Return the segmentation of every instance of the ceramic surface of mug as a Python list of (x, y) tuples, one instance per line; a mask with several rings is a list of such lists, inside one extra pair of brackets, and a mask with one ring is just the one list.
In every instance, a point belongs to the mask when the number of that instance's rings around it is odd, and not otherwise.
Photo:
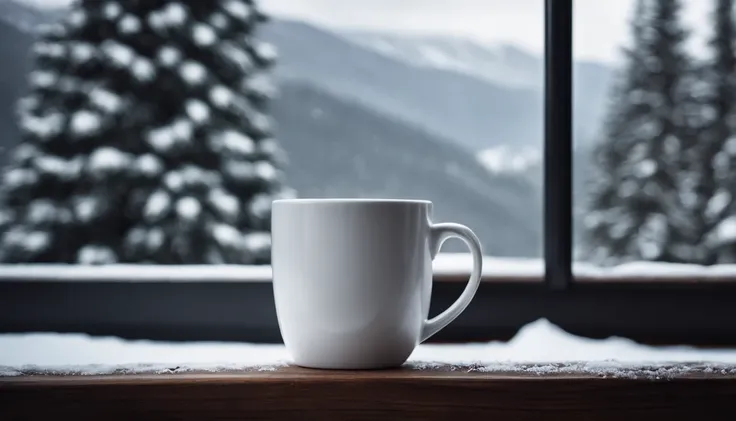
[[(272, 217), (272, 257), (274, 294), (279, 325), (286, 347), (297, 365), (315, 368), (340, 369), (369, 369), (395, 367), (404, 363), (417, 345), (443, 328), (458, 316), (469, 304), (478, 288), (482, 266), (482, 253), (479, 241), (470, 229), (462, 225), (449, 223), (433, 224), (430, 219), (432, 203), (427, 201), (376, 199), (290, 199), (274, 201)], [(473, 265), (469, 282), (459, 299), (449, 308), (435, 318), (428, 320), (432, 281), (432, 261), (444, 240), (457, 236), (468, 245), (473, 256)]]

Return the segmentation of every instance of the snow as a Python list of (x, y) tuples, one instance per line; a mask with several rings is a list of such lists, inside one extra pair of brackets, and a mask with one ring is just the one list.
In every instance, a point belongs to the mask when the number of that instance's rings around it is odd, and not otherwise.
[(39, 41), (32, 46), (33, 50), (37, 55), (42, 56), (47, 56), (56, 58), (63, 57), (64, 53), (64, 47), (60, 44), (55, 42)]
[(85, 136), (94, 134), (101, 129), (101, 118), (99, 114), (95, 112), (87, 110), (81, 110), (74, 113), (71, 119), (71, 129), (76, 135)]
[(224, 2), (223, 8), (232, 16), (241, 20), (245, 20), (249, 18), (251, 14), (251, 11), (246, 3), (238, 0), (229, 0)]
[(733, 136), (728, 139), (724, 144), (723, 149), (725, 153), (732, 156), (736, 156), (736, 136)]
[(224, 30), (228, 28), (229, 22), (227, 17), (221, 13), (217, 12), (211, 15), (209, 20), (211, 25), (217, 29)]
[(71, 55), (72, 59), (78, 63), (82, 63), (88, 61), (94, 56), (95, 50), (91, 44), (82, 42), (74, 42), (71, 46)]
[(218, 172), (204, 169), (194, 165), (187, 165), (181, 169), (181, 174), (185, 183), (188, 185), (202, 185), (210, 187), (221, 183), (221, 177)]
[(29, 205), (27, 217), (30, 222), (36, 225), (51, 222), (53, 222), (56, 218), (57, 208), (50, 199), (33, 199)]
[(730, 216), (719, 223), (715, 230), (718, 241), (721, 244), (725, 244), (736, 243), (736, 216)]
[(153, 11), (148, 15), (147, 19), (149, 26), (155, 30), (160, 31), (165, 29), (166, 24), (164, 16), (160, 12), (156, 11)]
[(478, 159), (491, 173), (520, 173), (528, 170), (541, 162), (541, 151), (537, 148), (510, 148), (505, 145), (486, 149), (478, 153)]
[(125, 240), (126, 246), (130, 248), (136, 248), (145, 243), (146, 237), (146, 232), (145, 228), (138, 226), (131, 229), (128, 233)]
[(681, 149), (681, 143), (680, 139), (670, 133), (666, 138), (664, 142), (664, 149), (666, 154), (671, 155), (675, 155), (679, 153)]
[(49, 71), (38, 70), (40, 71), (32, 71), (29, 77), (31, 84), (41, 88), (47, 88), (54, 85), (58, 79), (57, 75)]
[(715, 217), (721, 214), (731, 202), (732, 200), (731, 194), (727, 190), (723, 189), (719, 189), (708, 202), (705, 213), (709, 217)]
[(50, 236), (48, 233), (40, 231), (29, 231), (17, 226), (13, 226), (3, 234), (2, 241), (4, 245), (13, 245), (33, 253), (38, 252), (48, 247), (51, 240)]
[(155, 222), (161, 218), (169, 211), (171, 199), (169, 195), (164, 191), (158, 190), (150, 195), (144, 207), (143, 213), (146, 220)]
[(648, 139), (657, 137), (662, 131), (662, 125), (659, 121), (653, 120), (648, 120), (639, 125), (636, 131), (639, 133), (633, 133), (632, 136), (639, 138)]
[(47, 248), (50, 242), (50, 236), (47, 232), (37, 231), (33, 231), (26, 234), (23, 241), (23, 245), (26, 250), (37, 252)]
[(662, 214), (654, 213), (649, 215), (642, 225), (639, 230), (640, 235), (636, 239), (635, 243), (637, 244), (640, 253), (642, 257), (647, 260), (654, 260), (662, 254), (667, 238), (667, 217)]
[(19, 161), (26, 161), (30, 158), (40, 156), (40, 152), (33, 144), (29, 143), (22, 143), (13, 151), (13, 159)]
[(94, 265), (115, 263), (117, 260), (115, 253), (108, 247), (97, 245), (86, 245), (80, 249), (77, 258), (78, 263), (84, 265)]
[(89, 96), (92, 103), (104, 111), (111, 113), (116, 113), (122, 109), (123, 102), (120, 96), (106, 89), (100, 87), (93, 89)]
[(184, 177), (177, 171), (173, 171), (166, 174), (164, 178), (164, 183), (168, 189), (175, 192), (180, 190), (184, 184)]
[(107, 40), (103, 42), (101, 47), (103, 51), (110, 59), (114, 63), (121, 67), (129, 67), (132, 63), (135, 56), (135, 52), (130, 47), (111, 40)]
[(81, 196), (74, 199), (74, 211), (76, 216), (78, 220), (84, 223), (87, 223), (91, 221), (98, 215), (99, 211), (99, 203), (98, 199), (92, 196)]
[(636, 175), (641, 178), (651, 177), (657, 170), (657, 165), (655, 161), (651, 159), (646, 159), (639, 162), (636, 166)]
[(171, 26), (178, 26), (182, 25), (186, 21), (187, 15), (187, 11), (183, 5), (179, 2), (171, 2), (161, 11), (164, 22)]
[(152, 146), (156, 150), (162, 152), (168, 151), (176, 142), (175, 133), (171, 127), (165, 126), (167, 127), (161, 127), (156, 129), (150, 130), (146, 137), (148, 144)]
[(206, 104), (199, 100), (191, 99), (186, 102), (185, 108), (187, 114), (195, 123), (202, 124), (208, 121), (210, 117), (210, 109)]
[(251, 199), (249, 208), (250, 214), (258, 218), (264, 218), (268, 216), (271, 211), (273, 198), (267, 194), (261, 193), (257, 194)]
[(275, 157), (281, 155), (283, 151), (276, 140), (272, 139), (263, 139), (258, 142), (258, 150), (262, 153), (266, 155)]
[(248, 180), (252, 178), (254, 174), (254, 167), (252, 163), (247, 161), (242, 161), (228, 160), (224, 166), (224, 172), (231, 177), (237, 180)]
[(30, 94), (17, 100), (17, 108), (20, 113), (28, 113), (38, 107), (40, 103), (40, 99), (38, 95)]
[(75, 28), (79, 28), (86, 24), (87, 19), (87, 15), (84, 10), (80, 9), (74, 9), (69, 12), (67, 16), (67, 21), (71, 26)]
[(722, 174), (727, 175), (731, 171), (730, 166), (730, 157), (724, 152), (726, 151), (721, 151), (716, 154), (713, 158), (711, 164), (715, 169), (717, 174)]
[(276, 48), (272, 44), (265, 42), (256, 42), (254, 47), (257, 55), (264, 61), (269, 63), (274, 61), (278, 58), (278, 54)]
[[(510, 341), (462, 344), (420, 344), (406, 362), (406, 369), (427, 370), (450, 366), (457, 370), (487, 372), (514, 372), (532, 375), (557, 374), (587, 374), (604, 377), (645, 378), (649, 379), (672, 378), (696, 372), (733, 375), (736, 371), (732, 366), (736, 361), (736, 349), (701, 349), (688, 346), (647, 346), (623, 338), (589, 339), (569, 334), (545, 319), (539, 319), (522, 327)], [(114, 337), (94, 337), (82, 334), (31, 333), (29, 334), (0, 334), (0, 376), (10, 376), (38, 374), (60, 374), (89, 375), (146, 373), (150, 374), (195, 371), (218, 372), (230, 370), (273, 370), (291, 363), (291, 358), (284, 345), (223, 342), (171, 342), (144, 340), (126, 340)]]
[(621, 198), (627, 198), (633, 196), (637, 191), (637, 184), (632, 180), (625, 180), (621, 182), (618, 188), (618, 196)]
[(38, 26), (38, 32), (42, 37), (47, 36), (55, 37), (60, 38), (65, 37), (67, 34), (66, 28), (62, 24), (58, 23), (49, 23), (47, 24), (42, 24)]
[(220, 47), (221, 53), (223, 56), (231, 60), (235, 65), (239, 66), (240, 70), (244, 72), (249, 72), (253, 67), (253, 63), (249, 55), (239, 46), (233, 43), (229, 42), (223, 42)]
[(36, 183), (38, 179), (38, 175), (35, 171), (28, 169), (18, 168), (14, 168), (6, 171), (3, 175), (3, 181), (8, 187), (15, 188), (19, 187), (23, 185), (27, 186)]
[(178, 139), (184, 141), (190, 141), (193, 135), (194, 129), (192, 122), (189, 120), (181, 118), (176, 121), (171, 127), (174, 135)]
[(141, 28), (141, 24), (140, 20), (135, 15), (127, 14), (119, 21), (118, 25), (119, 31), (124, 34), (132, 34), (140, 32)]
[(192, 197), (186, 197), (179, 199), (176, 205), (176, 210), (179, 217), (185, 220), (192, 221), (196, 219), (200, 215), (202, 207), (199, 201)]
[(212, 232), (213, 238), (219, 243), (231, 247), (238, 247), (242, 244), (243, 238), (241, 233), (237, 229), (230, 225), (221, 223), (217, 223), (212, 228)]
[(147, 59), (142, 57), (137, 57), (133, 63), (132, 68), (132, 72), (135, 78), (139, 80), (148, 82), (154, 79), (155, 73), (155, 69), (151, 61)]
[(95, 150), (91, 155), (89, 159), (89, 168), (93, 173), (98, 174), (122, 171), (131, 164), (132, 156), (117, 149), (112, 147), (102, 147)]
[(187, 83), (191, 85), (197, 85), (201, 84), (205, 81), (206, 73), (206, 69), (199, 63), (192, 61), (185, 61), (180, 67), (179, 72), (183, 80)]
[(230, 105), (233, 98), (233, 94), (231, 90), (226, 87), (222, 85), (217, 85), (210, 90), (209, 97), (212, 104), (220, 108), (224, 108)]
[(159, 61), (163, 64), (168, 67), (172, 67), (179, 63), (181, 59), (181, 52), (177, 48), (170, 46), (163, 46), (159, 51), (157, 55)]
[(154, 227), (149, 230), (147, 236), (146, 241), (146, 245), (149, 250), (156, 250), (163, 245), (165, 236), (163, 230), (159, 227)]
[(270, 249), (271, 245), (271, 235), (266, 232), (253, 232), (245, 235), (244, 240), (245, 248), (250, 251), (265, 251)]
[(65, 121), (65, 117), (60, 113), (51, 113), (44, 116), (37, 117), (27, 113), (23, 113), (21, 116), (21, 124), (23, 129), (38, 136), (42, 140), (46, 140), (61, 133), (63, 129)]
[(253, 153), (255, 148), (253, 140), (244, 134), (233, 130), (228, 130), (214, 135), (211, 140), (211, 146), (215, 151), (222, 152), (222, 151), (241, 156), (247, 156)]
[(201, 23), (193, 25), (193, 39), (196, 45), (203, 47), (207, 47), (211, 46), (215, 44), (217, 40), (217, 36), (214, 30), (209, 26)]
[[(149, 252), (154, 252), (163, 244), (164, 238), (163, 232), (159, 227), (155, 227), (148, 230), (140, 225), (130, 230), (125, 240), (126, 248), (130, 251), (136, 252), (144, 249)], [(116, 267), (120, 267), (120, 265), (115, 265)], [(166, 278), (161, 278), (162, 280), (166, 280)]]
[(68, 160), (51, 155), (45, 155), (34, 158), (34, 165), (42, 172), (53, 175), (62, 179), (69, 180), (78, 175), (82, 165), (81, 160), (77, 158)]
[(265, 181), (271, 181), (275, 179), (277, 175), (277, 171), (275, 167), (270, 163), (266, 161), (259, 161), (255, 163), (254, 168), (255, 176)]
[(117, 19), (122, 13), (122, 9), (120, 5), (117, 1), (108, 1), (105, 5), (103, 9), (103, 13), (106, 18), (110, 20)]
[(208, 200), (210, 204), (222, 214), (232, 219), (237, 218), (240, 207), (237, 198), (221, 189), (212, 189), (208, 195)]
[(253, 113), (249, 115), (250, 123), (253, 129), (254, 130), (259, 133), (268, 133), (271, 128), (271, 122), (269, 118), (265, 114), (261, 113)]
[(270, 98), (274, 96), (276, 92), (276, 88), (269, 77), (269, 76), (263, 73), (259, 73), (251, 76), (247, 80), (246, 85), (246, 89), (250, 92), (263, 97)]
[(419, 45), (419, 53), (422, 57), (422, 58), (428, 62), (428, 64), (442, 68), (452, 68), (453, 64), (455, 64), (455, 60), (451, 57), (450, 57), (437, 47), (430, 45)]

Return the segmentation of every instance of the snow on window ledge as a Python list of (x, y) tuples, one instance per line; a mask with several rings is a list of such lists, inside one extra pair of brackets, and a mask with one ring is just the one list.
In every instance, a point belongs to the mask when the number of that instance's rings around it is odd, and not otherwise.
[[(688, 346), (655, 347), (639, 344), (623, 338), (589, 339), (569, 334), (545, 319), (541, 319), (524, 326), (509, 342), (498, 342), (463, 344), (425, 344), (418, 346), (405, 367), (416, 370), (451, 369), (487, 372), (512, 372), (526, 374), (554, 374), (577, 373), (616, 377), (641, 377), (664, 378), (695, 373), (736, 375), (736, 349), (701, 349)], [(84, 375), (207, 372), (248, 371), (274, 371), (289, 364), (289, 356), (283, 345), (238, 343), (192, 342), (176, 343), (139, 340), (133, 341), (110, 337), (95, 337), (79, 334), (34, 333), (30, 334), (0, 334), (0, 377), (40, 374), (61, 375)]]
[[(204, 282), (208, 281), (229, 282), (270, 282), (272, 275), (271, 266), (219, 265), (179, 265), (175, 266), (155, 265), (107, 265), (97, 266), (50, 264), (30, 264), (26, 265), (0, 265), (0, 281), (68, 281), (157, 282)], [(709, 266), (648, 262), (634, 262), (612, 267), (598, 267), (589, 263), (575, 262), (572, 269), (575, 276), (587, 279), (606, 279), (610, 280), (645, 279), (659, 280), (676, 279), (736, 279), (736, 264), (728, 264)], [(538, 281), (544, 277), (544, 263), (543, 259), (519, 258), (503, 258), (484, 256), (483, 277), (488, 280), (503, 280), (508, 279)], [(439, 253), (433, 262), (434, 274), (441, 277), (454, 277), (467, 276), (470, 272), (472, 257), (467, 253)]]

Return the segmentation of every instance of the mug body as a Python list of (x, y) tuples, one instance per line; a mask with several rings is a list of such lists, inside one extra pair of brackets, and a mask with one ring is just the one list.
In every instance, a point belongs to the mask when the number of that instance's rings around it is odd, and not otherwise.
[(367, 369), (398, 366), (404, 363), (419, 342), (423, 324), (428, 315), (431, 290), (431, 253), (429, 244), (431, 203), (426, 201), (369, 199), (291, 199), (274, 201), (272, 217), (272, 259), (274, 295), (279, 326), (287, 349), (297, 365), (314, 368)]

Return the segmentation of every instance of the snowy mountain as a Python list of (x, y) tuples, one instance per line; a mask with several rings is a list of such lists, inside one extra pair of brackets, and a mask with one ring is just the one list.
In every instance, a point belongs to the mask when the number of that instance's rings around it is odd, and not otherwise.
[(0, 0), (0, 20), (26, 32), (35, 32), (39, 29), (41, 25), (51, 22), (61, 17), (65, 12), (64, 8), (46, 7), (38, 7), (33, 3), (23, 2), (16, 0)]
[(276, 70), (281, 80), (298, 80), (307, 82), (340, 97), (359, 103), (457, 143), (471, 150), (476, 151), (499, 145), (540, 146), (542, 137), (542, 96), (539, 90), (503, 86), (467, 74), (435, 68), (414, 66), (359, 45), (338, 34), (301, 22), (282, 20), (275, 20), (262, 30), (264, 38), (277, 46), (281, 57)]
[(401, 35), (360, 31), (346, 31), (342, 34), (348, 39), (362, 46), (375, 50), (395, 59), (420, 67), (436, 68), (460, 72), (486, 79), (494, 83), (521, 88), (541, 88), (543, 83), (541, 62), (531, 55), (513, 46), (505, 45), (489, 47), (467, 39), (447, 36), (431, 36)]
[(530, 169), (540, 165), (542, 157), (540, 148), (531, 146), (518, 149), (514, 149), (504, 145), (486, 149), (477, 154), (479, 161), (489, 170), (493, 173), (524, 173)]
[[(361, 31), (344, 31), (343, 36), (357, 44), (412, 66), (458, 72), (485, 80), (493, 84), (518, 89), (530, 89), (542, 95), (544, 81), (544, 63), (542, 57), (510, 45), (484, 45), (467, 39), (448, 36), (432, 36), (406, 35)], [(595, 135), (602, 120), (609, 88), (614, 71), (609, 67), (600, 63), (585, 61), (575, 61), (574, 66), (574, 105), (576, 135), (581, 142), (590, 142)], [(536, 113), (527, 112), (528, 119), (539, 118)], [(540, 142), (534, 146), (541, 146)]]

